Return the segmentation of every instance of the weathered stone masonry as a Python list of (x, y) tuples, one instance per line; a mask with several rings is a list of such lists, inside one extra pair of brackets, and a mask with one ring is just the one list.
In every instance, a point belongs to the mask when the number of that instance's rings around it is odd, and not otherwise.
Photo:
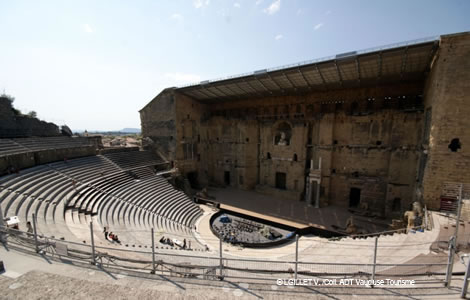
[[(166, 89), (140, 111), (143, 136), (151, 138), (149, 145), (165, 153), (190, 180), (194, 186), (225, 185), (252, 190), (284, 198), (288, 201), (301, 201), (313, 205), (316, 191), (307, 199), (306, 181), (311, 167), (321, 173), (321, 185), (311, 189), (319, 189), (320, 205), (361, 206), (388, 216), (400, 216), (414, 200), (422, 201), (433, 209), (439, 209), (440, 190), (444, 181), (470, 182), (470, 158), (468, 145), (470, 141), (470, 86), (470, 33), (441, 36), (435, 56), (430, 57), (430, 74), (411, 80), (396, 79), (352, 86), (291, 92), (280, 95), (253, 97), (240, 97), (222, 101), (203, 102), (185, 95), (178, 89)], [(454, 152), (448, 146), (454, 140), (461, 147)], [(317, 170), (321, 157), (321, 171)]]

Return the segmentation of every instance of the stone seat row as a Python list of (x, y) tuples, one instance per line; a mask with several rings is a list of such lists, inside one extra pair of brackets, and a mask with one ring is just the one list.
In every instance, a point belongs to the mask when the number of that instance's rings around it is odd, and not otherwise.
[(160, 164), (165, 163), (163, 160), (152, 153), (148, 151), (131, 151), (129, 152), (118, 152), (114, 153), (104, 154), (104, 156), (116, 164), (120, 167), (124, 169), (136, 168), (136, 167), (152, 165), (156, 165)]
[(87, 139), (78, 137), (73, 138), (71, 137), (59, 136), (61, 137), (42, 137), (24, 138), (0, 139), (0, 156), (4, 156), (34, 151), (54, 149), (59, 149), (77, 147), (83, 147), (92, 146)]
[[(190, 234), (190, 228), (201, 213), (198, 207), (194, 205), (184, 193), (174, 190), (170, 184), (160, 176), (150, 176), (144, 180), (136, 180), (101, 156), (93, 156), (40, 166), (24, 170), (19, 174), (8, 175), (0, 178), (0, 203), (5, 216), (18, 215), (23, 224), (30, 220), (33, 213), (37, 214), (38, 226), (40, 233), (63, 237), (68, 240), (74, 240), (83, 238), (72, 227), (78, 225), (83, 226), (93, 219), (93, 215), (102, 212), (96, 220), (102, 224), (115, 224), (126, 230), (133, 229), (143, 230), (153, 227), (162, 232), (170, 232), (183, 235)], [(66, 215), (71, 218), (72, 224), (67, 223)], [(84, 237), (87, 233), (82, 229), (81, 231)], [(74, 207), (72, 211), (65, 208)]]

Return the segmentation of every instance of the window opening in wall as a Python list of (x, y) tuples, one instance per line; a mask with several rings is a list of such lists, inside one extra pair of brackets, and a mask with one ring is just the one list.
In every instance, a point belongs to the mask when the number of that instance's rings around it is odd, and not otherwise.
[(297, 162), (298, 159), (297, 154), (294, 154), (293, 159), (293, 161)]
[(246, 142), (249, 142), (249, 138), (246, 138)]
[(351, 106), (351, 113), (354, 114), (358, 113), (358, 110), (359, 106), (358, 102), (353, 102)]
[(378, 146), (382, 145), (382, 141), (378, 140), (377, 142), (376, 140), (376, 145)]
[(401, 199), (399, 198), (394, 198), (393, 200), (392, 211), (396, 212), (400, 212), (401, 210)]
[(341, 101), (337, 102), (336, 102), (335, 106), (335, 110), (339, 111), (340, 110), (341, 110), (343, 106), (343, 102)]
[(459, 138), (454, 138), (454, 140), (453, 138), (448, 146), (449, 149), (453, 152), (457, 152), (459, 148), (460, 150), (461, 148), (461, 144)]
[(226, 186), (229, 186), (230, 184), (230, 171), (224, 171), (224, 182)]
[(267, 152), (267, 159), (271, 159), (271, 156), (270, 152)]
[(200, 188), (199, 187), (198, 178), (198, 173), (196, 172), (189, 172), (185, 175), (187, 175), (187, 178), (191, 186), (191, 188), (196, 189)]
[(200, 143), (200, 134), (198, 134), (197, 138), (197, 142)]
[(367, 102), (367, 109), (368, 111), (372, 111), (373, 110), (374, 102), (375, 99), (373, 98), (369, 98)]
[(350, 188), (349, 203), (349, 207), (358, 207), (359, 203), (360, 203), (361, 189), (357, 188)]
[(240, 175), (239, 178), (239, 184), (242, 185), (243, 185), (243, 176)]
[(276, 188), (284, 190), (286, 189), (286, 173), (280, 172), (276, 172), (276, 177), (275, 184)]

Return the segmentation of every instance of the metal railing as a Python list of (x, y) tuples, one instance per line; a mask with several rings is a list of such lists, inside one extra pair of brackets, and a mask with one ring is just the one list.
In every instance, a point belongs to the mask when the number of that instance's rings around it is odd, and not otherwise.
[[(152, 231), (149, 237), (152, 241), (152, 245), (148, 251), (131, 250), (119, 248), (95, 246), (93, 238), (90, 244), (66, 241), (37, 234), (35, 221), (32, 233), (4, 227), (0, 227), (0, 238), (11, 248), (32, 253), (39, 253), (62, 261), (66, 260), (78, 264), (90, 264), (113, 271), (134, 272), (143, 276), (155, 274), (213, 280), (218, 279), (230, 278), (236, 280), (274, 281), (280, 278), (291, 278), (297, 280), (316, 278), (358, 278), (372, 280), (383, 278), (414, 278), (423, 277), (422, 284), (439, 282), (445, 284), (444, 276), (448, 263), (438, 262), (391, 264), (377, 263), (378, 249), (381, 250), (376, 236), (374, 246), (374, 255), (370, 259), (370, 263), (342, 263), (340, 255), (336, 263), (305, 261), (299, 258), (298, 245), (298, 235), (292, 239), (296, 243), (294, 259), (278, 260), (225, 257), (221, 241), (218, 253), (203, 252), (199, 255), (182, 254), (178, 251), (164, 253), (156, 247)], [(93, 236), (93, 228), (90, 222), (90, 235)]]

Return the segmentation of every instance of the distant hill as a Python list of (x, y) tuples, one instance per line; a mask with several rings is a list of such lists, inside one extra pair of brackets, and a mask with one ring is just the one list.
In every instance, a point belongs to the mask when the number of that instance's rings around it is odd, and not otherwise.
[(120, 130), (119, 131), (119, 132), (128, 133), (140, 133), (141, 131), (141, 129), (139, 128), (124, 128)]

